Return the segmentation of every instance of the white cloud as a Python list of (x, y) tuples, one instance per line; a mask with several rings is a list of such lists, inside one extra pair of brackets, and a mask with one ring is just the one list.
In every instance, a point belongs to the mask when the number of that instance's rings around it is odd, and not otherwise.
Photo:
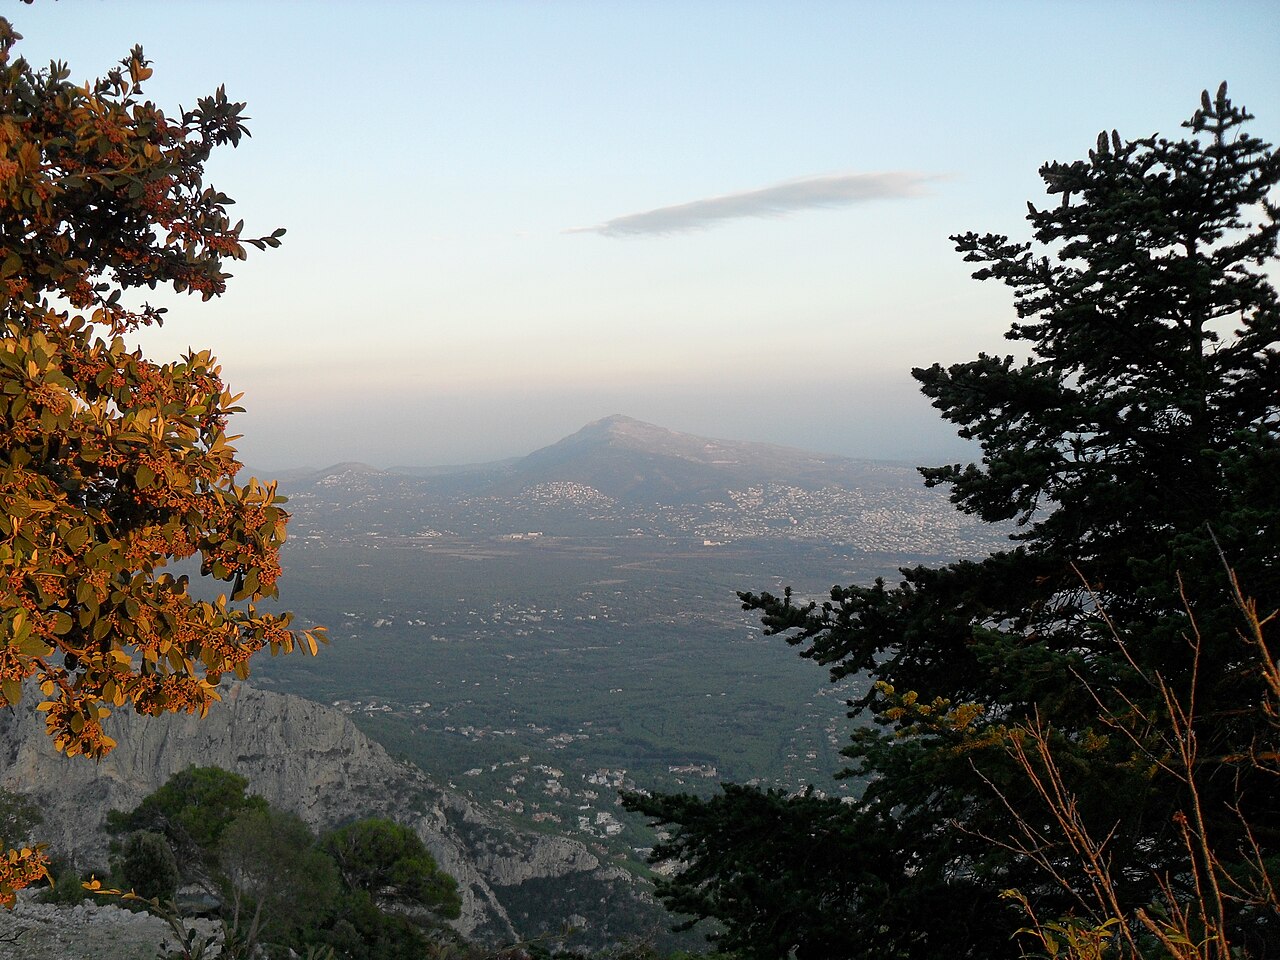
[(566, 233), (594, 233), (614, 237), (669, 234), (702, 229), (727, 220), (751, 217), (778, 217), (800, 210), (846, 206), (878, 199), (902, 199), (925, 194), (924, 184), (938, 177), (903, 171), (889, 171), (876, 173), (823, 175), (796, 179), (754, 190), (712, 197), (617, 217), (594, 226), (573, 228)]

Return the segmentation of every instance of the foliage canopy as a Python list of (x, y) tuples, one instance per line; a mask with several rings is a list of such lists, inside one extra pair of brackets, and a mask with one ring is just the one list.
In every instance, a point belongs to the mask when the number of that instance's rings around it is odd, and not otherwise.
[(319, 839), (299, 816), (269, 806), (263, 798), (246, 793), (246, 778), (218, 768), (191, 768), (176, 774), (129, 813), (112, 813), (107, 824), (115, 833), (127, 832), (118, 873), (134, 900), (170, 897), (180, 869), (183, 880), (197, 882), (213, 895), (223, 925), (222, 940), (243, 946), (245, 955), (287, 956), (304, 951), (321, 956), (327, 948), (354, 960), (389, 960), (424, 956), (433, 942), (454, 939), (442, 922), (461, 916), (461, 901), (455, 880), (441, 870), (414, 830), (382, 818), (359, 820), (324, 833)]
[[(982, 447), (982, 463), (921, 469), (927, 485), (947, 485), (958, 508), (988, 521), (1016, 521), (1015, 546), (980, 560), (904, 570), (901, 584), (837, 587), (822, 605), (765, 594), (742, 594), (744, 606), (838, 678), (860, 674), (872, 681), (852, 708), (863, 721), (844, 752), (866, 789), (856, 804), (728, 787), (720, 798), (628, 797), (629, 806), (675, 828), (654, 853), (688, 865), (658, 891), (676, 910), (721, 921), (720, 943), (749, 957), (964, 957), (1017, 956), (1012, 935), (1025, 919), (998, 895), (1015, 886), (1049, 917), (1073, 908), (1063, 889), (1090, 881), (1067, 849), (1036, 862), (1019, 855), (1008, 809), (1033, 809), (1039, 798), (1006, 747), (1018, 729), (1049, 729), (1055, 761), (1073, 774), (1075, 810), (1090, 836), (1106, 837), (1121, 906), (1144, 905), (1189, 879), (1177, 816), (1189, 807), (1188, 785), (1162, 766), (1159, 736), (1136, 742), (1108, 727), (1105, 717), (1162, 717), (1194, 691), (1200, 763), (1196, 798), (1219, 849), (1250, 863), (1254, 843), (1265, 861), (1280, 856), (1280, 793), (1257, 757), (1275, 753), (1277, 733), (1251, 649), (1238, 635), (1239, 611), (1223, 561), (1251, 594), (1273, 605), (1280, 595), (1280, 307), (1266, 270), (1275, 263), (1280, 216), (1271, 194), (1280, 179), (1280, 154), (1245, 131), (1249, 115), (1230, 101), (1224, 84), (1213, 97), (1206, 92), (1180, 140), (1102, 134), (1085, 159), (1040, 168), (1052, 205), (1028, 208), (1033, 242), (969, 233), (952, 238), (979, 278), (1011, 286), (1018, 318), (1007, 333), (1027, 359), (982, 354), (972, 362), (913, 371), (937, 409)], [(1279, 934), (1253, 913), (1225, 917), (1236, 941), (1253, 950)], [(781, 865), (771, 860), (773, 848), (732, 832), (747, 817), (763, 831), (795, 838)], [(813, 911), (778, 914), (767, 878), (777, 870)]]
[(246, 809), (228, 826), (219, 843), (219, 869), (234, 903), (239, 927), (245, 929), (244, 908), (251, 905), (254, 919), (248, 927), (257, 937), (259, 927), (263, 940), (273, 943), (298, 942), (300, 936), (331, 911), (339, 897), (338, 874), (334, 864), (317, 846), (314, 832), (295, 814), (268, 808), (264, 802), (261, 809)]
[[(139, 47), (103, 78), (79, 87), (62, 63), (38, 70), (13, 53), (19, 35), (0, 17), (0, 508), (0, 705), (17, 703), (29, 677), (40, 686), (49, 734), (61, 753), (99, 758), (114, 746), (102, 726), (111, 709), (127, 705), (142, 713), (207, 712), (223, 675), (247, 676), (249, 659), (257, 650), (288, 651), (298, 644), (314, 653), (320, 631), (291, 631), (291, 615), (260, 612), (254, 602), (274, 595), (287, 516), (272, 484), (235, 482), (240, 467), (226, 432), (227, 417), (238, 410), (213, 357), (204, 350), (161, 364), (126, 346), (123, 335), (163, 320), (164, 308), (128, 303), (128, 292), (165, 285), (209, 299), (226, 290), (225, 261), (244, 258), (246, 246), (275, 247), (283, 231), (251, 239), (226, 214), (232, 200), (204, 182), (204, 165), (216, 147), (238, 144), (245, 134), (241, 104), (230, 101), (222, 89), (171, 117), (141, 94), (152, 70)], [(41, 873), (40, 857), (17, 850), (0, 862), (0, 902)], [(164, 572), (171, 562), (199, 556), (204, 573), (229, 585), (214, 601), (196, 600), (186, 578)]]
[(426, 910), (440, 918), (455, 919), (460, 915), (461, 904), (455, 880), (440, 870), (419, 836), (410, 828), (385, 819), (374, 818), (354, 822), (325, 834), (320, 845), (337, 866), (344, 885), (350, 893), (362, 892), (369, 895), (378, 907)]
[(161, 833), (141, 830), (128, 835), (121, 852), (121, 873), (126, 883), (142, 897), (169, 900), (174, 897), (180, 878), (178, 865), (171, 846)]
[(129, 812), (110, 811), (107, 816), (107, 828), (113, 833), (126, 834), (138, 831), (153, 831), (163, 834), (174, 851), (185, 874), (193, 876), (214, 868), (217, 864), (219, 846), (225, 832), (242, 814), (266, 812), (268, 805), (262, 797), (247, 793), (248, 781), (244, 777), (216, 767), (190, 767), (171, 776), (168, 781)]

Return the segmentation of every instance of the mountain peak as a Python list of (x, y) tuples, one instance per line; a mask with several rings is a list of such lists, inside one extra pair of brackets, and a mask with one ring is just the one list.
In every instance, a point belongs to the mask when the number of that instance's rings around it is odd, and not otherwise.
[(549, 455), (554, 458), (571, 451), (603, 450), (624, 451), (703, 463), (714, 461), (724, 462), (723, 450), (727, 442), (682, 433), (624, 415), (614, 414), (592, 422), (556, 443), (530, 455), (535, 461)]
[(620, 414), (614, 414), (586, 424), (571, 437), (581, 434), (597, 436), (602, 435), (616, 435), (636, 432), (637, 429), (650, 431), (667, 432), (663, 428)]
[(682, 435), (662, 427), (620, 414), (614, 414), (589, 423), (565, 440), (569, 441), (579, 438), (586, 440), (602, 438), (628, 440), (642, 445)]
[(345, 474), (356, 475), (368, 475), (383, 474), (387, 471), (362, 462), (354, 461), (344, 461), (325, 468), (316, 472), (322, 476), (332, 476)]
[(766, 444), (716, 439), (679, 432), (616, 413), (587, 424), (573, 434), (514, 463), (508, 482), (514, 485), (566, 480), (585, 484), (614, 497), (640, 497), (656, 502), (696, 502), (711, 497), (723, 497), (726, 490), (767, 482), (839, 483), (849, 473), (849, 461)]

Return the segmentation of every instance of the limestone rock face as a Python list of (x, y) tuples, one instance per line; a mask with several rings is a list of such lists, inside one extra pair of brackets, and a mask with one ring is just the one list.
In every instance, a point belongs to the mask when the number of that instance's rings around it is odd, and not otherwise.
[[(601, 939), (608, 940), (609, 916), (593, 918), (595, 904), (610, 904), (609, 914), (616, 914), (619, 898), (651, 916), (654, 905), (631, 885), (625, 872), (604, 864), (577, 840), (518, 831), (466, 797), (439, 787), (417, 767), (393, 760), (382, 747), (361, 733), (342, 712), (313, 702), (240, 684), (224, 690), (224, 700), (203, 719), (184, 715), (149, 718), (122, 709), (111, 716), (109, 730), (119, 745), (101, 762), (60, 757), (53, 749), (30, 695), (18, 709), (0, 711), (0, 788), (32, 797), (45, 813), (39, 836), (55, 852), (85, 866), (105, 866), (107, 838), (102, 829), (108, 809), (131, 809), (174, 774), (190, 766), (219, 766), (248, 778), (250, 789), (278, 807), (295, 812), (316, 829), (366, 817), (383, 815), (414, 828), (442, 868), (457, 880), (464, 910), (455, 925), (462, 935), (484, 942), (506, 941), (558, 928), (573, 913), (585, 915)], [(571, 896), (554, 896), (531, 916), (528, 907), (534, 890), (545, 890), (549, 880)], [(508, 901), (525, 908), (513, 923)]]

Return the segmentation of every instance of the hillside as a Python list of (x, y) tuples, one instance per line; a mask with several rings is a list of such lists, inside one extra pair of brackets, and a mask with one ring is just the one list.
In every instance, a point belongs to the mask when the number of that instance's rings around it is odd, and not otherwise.
[[(458, 931), (481, 942), (498, 943), (560, 929), (572, 914), (583, 918), (587, 941), (599, 943), (659, 926), (659, 912), (623, 871), (604, 862), (579, 841), (518, 830), (458, 793), (442, 787), (413, 765), (391, 759), (386, 750), (360, 733), (341, 712), (295, 697), (238, 685), (224, 688), (224, 700), (203, 721), (186, 715), (150, 718), (119, 710), (110, 721), (119, 746), (100, 764), (56, 755), (28, 696), (19, 709), (0, 713), (0, 787), (36, 799), (46, 817), (38, 833), (56, 855), (71, 858), (84, 868), (105, 864), (107, 836), (101, 830), (108, 809), (129, 809), (179, 771), (191, 765), (224, 767), (248, 778), (251, 790), (319, 828), (369, 816), (385, 816), (414, 827), (443, 868), (457, 879), (464, 904)], [(540, 913), (530, 913), (527, 887), (536, 889)]]

